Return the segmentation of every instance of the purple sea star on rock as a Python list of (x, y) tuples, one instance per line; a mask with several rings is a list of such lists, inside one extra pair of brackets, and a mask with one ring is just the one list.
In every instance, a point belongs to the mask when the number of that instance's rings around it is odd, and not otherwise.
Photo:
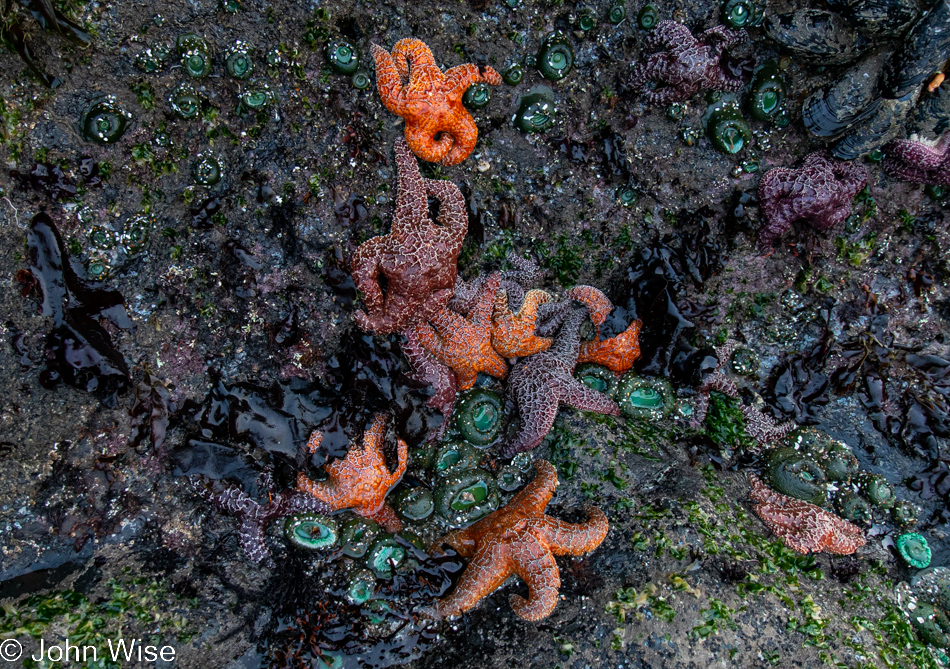
[(724, 49), (745, 40), (745, 33), (719, 25), (704, 32), (697, 40), (687, 27), (675, 21), (660, 21), (647, 38), (646, 49), (652, 51), (663, 50), (647, 56), (645, 61), (634, 65), (630, 86), (638, 89), (650, 104), (665, 104), (686, 101), (701, 90), (713, 90), (739, 92), (745, 85), (740, 78), (729, 75), (723, 69), (721, 63)]
[(403, 332), (407, 340), (400, 346), (410, 365), (410, 378), (421, 383), (433, 386), (434, 392), (426, 402), (427, 406), (440, 412), (443, 417), (442, 423), (427, 435), (426, 441), (434, 441), (442, 438), (449, 425), (458, 389), (458, 384), (455, 374), (450, 367), (428, 354), (419, 339), (420, 326)]
[[(705, 376), (701, 385), (697, 390), (697, 396), (691, 420), (691, 427), (698, 428), (702, 425), (708, 412), (710, 393), (716, 391), (733, 398), (739, 398), (739, 391), (736, 385), (725, 373), (723, 369), (738, 345), (735, 340), (727, 339), (723, 345), (715, 348), (717, 364), (714, 370)], [(745, 420), (745, 432), (761, 445), (763, 445), (786, 436), (795, 428), (795, 423), (791, 421), (777, 425), (767, 416), (751, 406), (739, 401), (739, 408)]]
[(882, 165), (886, 172), (899, 179), (919, 183), (950, 186), (950, 132), (946, 132), (937, 141), (928, 141), (912, 134), (908, 140), (893, 140), (884, 147), (885, 155)]
[(618, 405), (607, 396), (590, 388), (574, 378), (572, 374), (578, 358), (580, 343), (579, 327), (588, 314), (587, 309), (576, 309), (568, 315), (554, 339), (554, 343), (548, 350), (519, 360), (514, 366), (509, 376), (506, 403), (509, 407), (513, 404), (517, 406), (522, 422), (521, 430), (514, 439), (502, 447), (501, 453), (506, 458), (534, 448), (541, 442), (552, 426), (560, 403), (584, 410), (611, 415), (621, 415)]
[(795, 169), (777, 168), (768, 171), (761, 179), (758, 190), (760, 206), (766, 220), (759, 237), (759, 248), (763, 251), (769, 250), (775, 239), (781, 236), (798, 220), (804, 220), (817, 230), (823, 231), (845, 221), (851, 212), (852, 200), (865, 185), (869, 175), (867, 168), (860, 164), (833, 160), (823, 151), (810, 154), (805, 158), (801, 167)]
[[(467, 217), (464, 199), (458, 188), (449, 181), (424, 179), (420, 174), (417, 162), (403, 139), (396, 139), (394, 148), (398, 175), (398, 189), (395, 212), (390, 234), (372, 238), (359, 246), (351, 261), (351, 269), (356, 286), (362, 293), (367, 312), (357, 311), (354, 319), (363, 330), (379, 334), (401, 332), (432, 317), (445, 307), (454, 290), (457, 274), (457, 260), (467, 228)], [(440, 203), (438, 224), (430, 220), (427, 195), (436, 198)], [(379, 281), (381, 273), (387, 281), (385, 295)]]
[(237, 485), (227, 485), (219, 481), (212, 481), (196, 476), (191, 479), (195, 490), (199, 496), (237, 518), (240, 524), (239, 531), (239, 541), (248, 558), (255, 563), (263, 562), (269, 566), (273, 565), (270, 551), (265, 540), (265, 534), (268, 524), (277, 519), (302, 513), (329, 514), (332, 510), (329, 505), (301, 492), (294, 490), (285, 490), (272, 497), (268, 504), (260, 504), (253, 499)]
[[(515, 310), (519, 309), (527, 291), (535, 287), (543, 281), (544, 275), (533, 260), (524, 258), (512, 253), (508, 255), (507, 260), (512, 269), (502, 271), (500, 287), (505, 290), (508, 300), (509, 307)], [(469, 313), (474, 306), (483, 283), (490, 278), (491, 273), (484, 273), (467, 282), (460, 277), (456, 279), (455, 291), (448, 304), (449, 308), (456, 312), (464, 315)]]

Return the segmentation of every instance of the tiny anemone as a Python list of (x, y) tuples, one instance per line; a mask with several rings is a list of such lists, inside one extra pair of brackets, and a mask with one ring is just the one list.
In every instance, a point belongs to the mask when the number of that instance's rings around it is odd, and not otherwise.
[(656, 26), (659, 20), (657, 7), (653, 4), (645, 4), (638, 13), (637, 21), (639, 28), (646, 30), (653, 30)]
[(736, 107), (727, 104), (720, 106), (712, 112), (707, 121), (706, 132), (712, 143), (719, 151), (729, 154), (735, 154), (748, 146), (752, 139), (751, 129), (748, 124), (743, 118)]
[(484, 458), (484, 454), (466, 441), (449, 441), (440, 448), (435, 457), (433, 466), (435, 475), (441, 478), (445, 478), (457, 471), (479, 467)]
[(899, 500), (891, 509), (891, 516), (893, 521), (899, 526), (903, 528), (911, 527), (917, 523), (919, 513), (920, 509), (911, 502), (904, 500)]
[(764, 121), (769, 120), (777, 114), (784, 103), (786, 96), (786, 86), (784, 80), (774, 62), (762, 67), (753, 80), (749, 105), (752, 116), (757, 119)]
[(884, 508), (889, 508), (895, 504), (896, 498), (892, 488), (883, 476), (875, 474), (865, 474), (859, 478), (858, 485), (871, 503), (876, 506)]
[(332, 69), (339, 74), (348, 74), (352, 75), (357, 70), (359, 63), (358, 53), (353, 45), (342, 39), (335, 39), (328, 42), (325, 52), (327, 61)]
[(197, 91), (189, 84), (181, 84), (172, 91), (169, 96), (169, 104), (176, 115), (182, 119), (189, 119), (197, 117), (201, 110), (202, 104), (201, 99)]
[(361, 568), (353, 571), (349, 576), (347, 580), (347, 587), (346, 596), (349, 602), (356, 605), (362, 604), (372, 598), (375, 593), (377, 581), (375, 576), (369, 569)]
[(574, 52), (566, 35), (559, 31), (555, 31), (545, 36), (538, 53), (536, 61), (538, 69), (544, 78), (554, 81), (562, 80), (573, 69), (574, 57)]
[(608, 11), (608, 20), (611, 24), (616, 25), (620, 24), (626, 17), (626, 9), (624, 0), (614, 0), (611, 5)]
[(362, 70), (358, 70), (351, 76), (351, 85), (358, 90), (365, 90), (369, 88), (371, 84), (371, 80), (368, 74)]
[(104, 145), (112, 144), (118, 141), (125, 133), (132, 119), (131, 114), (121, 107), (115, 95), (104, 95), (93, 98), (81, 114), (79, 122), (79, 134), (84, 140)]
[(835, 508), (839, 515), (850, 522), (865, 524), (871, 523), (872, 517), (872, 512), (870, 504), (861, 496), (849, 491), (843, 491), (838, 493), (835, 500)]
[(128, 256), (135, 256), (143, 252), (145, 249), (150, 229), (153, 223), (152, 219), (145, 215), (139, 214), (134, 216), (125, 224), (124, 229), (119, 239), (122, 248)]
[(520, 453), (514, 457), (510, 463), (501, 468), (497, 477), (497, 485), (502, 491), (511, 492), (521, 487), (525, 482), (528, 474), (532, 467), (532, 459), (528, 453)]
[(844, 483), (848, 483), (859, 470), (859, 463), (850, 448), (844, 443), (835, 439), (824, 433), (813, 428), (802, 428), (791, 433), (784, 442), (788, 445), (796, 447), (810, 456), (821, 466), (829, 480)]
[(574, 377), (592, 389), (612, 397), (616, 394), (618, 383), (616, 375), (610, 370), (604, 366), (593, 363), (584, 363), (575, 367)]
[(791, 448), (778, 448), (770, 454), (766, 467), (766, 472), (771, 486), (780, 493), (821, 506), (827, 502), (826, 478), (822, 469), (812, 460), (805, 455)]
[(345, 523), (341, 530), (342, 553), (349, 557), (358, 558), (365, 555), (369, 547), (376, 538), (380, 531), (378, 526), (373, 520), (357, 517)]
[(193, 167), (192, 175), (196, 184), (206, 186), (212, 186), (216, 184), (221, 180), (222, 172), (222, 166), (219, 160), (215, 156), (207, 155), (199, 155), (197, 160)]
[(204, 38), (192, 33), (188, 33), (178, 37), (177, 46), (184, 72), (189, 76), (195, 78), (201, 78), (210, 74), (212, 66), (210, 46)]
[(918, 602), (916, 608), (909, 613), (910, 621), (922, 640), (931, 645), (940, 648), (950, 647), (950, 621), (944, 612), (925, 602)]
[(586, 7), (579, 11), (576, 22), (576, 28), (582, 32), (586, 33), (592, 30), (596, 27), (596, 19), (590, 8)]
[(497, 485), (490, 473), (482, 469), (469, 469), (454, 472), (441, 483), (435, 494), (436, 509), (441, 517), (454, 527), (462, 527), (487, 515), (498, 507), (498, 494)]
[(896, 541), (897, 548), (900, 555), (907, 564), (918, 569), (923, 569), (930, 565), (931, 559), (931, 550), (925, 538), (921, 535), (917, 533), (904, 533), (899, 536)]
[(747, 348), (739, 348), (730, 356), (730, 367), (736, 374), (749, 377), (754, 376), (758, 371), (760, 364), (759, 356), (752, 350)]
[(434, 511), (434, 500), (431, 492), (422, 486), (404, 488), (394, 495), (393, 506), (402, 518), (411, 521), (419, 521), (428, 518)]
[(760, 24), (764, 16), (763, 11), (754, 0), (726, 0), (722, 6), (721, 15), (722, 21), (732, 28), (737, 29), (747, 27), (756, 26)]
[(225, 57), (225, 66), (226, 70), (231, 77), (242, 80), (250, 77), (254, 69), (254, 65), (250, 53), (250, 47), (244, 42), (239, 40), (227, 50)]
[(503, 426), (503, 414), (501, 397), (498, 393), (480, 388), (475, 388), (464, 393), (454, 409), (455, 426), (463, 439), (476, 446), (486, 446), (494, 442), (500, 434)]
[(554, 124), (554, 102), (553, 91), (545, 86), (536, 86), (529, 90), (527, 94), (520, 99), (519, 108), (513, 119), (515, 126), (521, 131), (529, 134), (543, 132), (551, 128)]
[(668, 381), (659, 377), (650, 378), (637, 376), (635, 372), (629, 371), (621, 379), (616, 390), (616, 399), (624, 415), (633, 418), (644, 418), (654, 420), (661, 418), (671, 411), (673, 404), (672, 390)]
[(524, 74), (524, 69), (520, 64), (514, 63), (507, 67), (502, 74), (503, 81), (509, 85), (516, 85), (522, 81)]
[(254, 113), (265, 110), (275, 101), (275, 96), (266, 82), (259, 81), (252, 81), (248, 87), (238, 95), (239, 102), (238, 109), (239, 113)]
[(336, 545), (339, 535), (337, 522), (330, 518), (319, 514), (308, 513), (290, 516), (285, 523), (284, 532), (287, 539), (296, 546), (308, 550), (326, 550)]
[(408, 566), (409, 554), (405, 546), (401, 544), (395, 535), (386, 533), (377, 537), (366, 554), (366, 562), (369, 569), (379, 578), (390, 579), (400, 567)]
[(481, 83), (474, 83), (467, 88), (462, 99), (464, 105), (471, 110), (476, 110), (484, 108), (489, 104), (491, 97), (491, 93), (488, 85)]

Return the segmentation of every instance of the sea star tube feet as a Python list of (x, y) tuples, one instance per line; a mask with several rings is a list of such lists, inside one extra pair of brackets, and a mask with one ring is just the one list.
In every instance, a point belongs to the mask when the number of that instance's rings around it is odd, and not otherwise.
[(390, 54), (374, 43), (370, 49), (376, 64), (377, 85), (382, 102), (387, 109), (405, 120), (405, 139), (413, 153), (425, 161), (451, 166), (463, 162), (469, 155), (477, 142), (477, 128), (471, 115), (462, 103), (464, 93), (472, 83), (502, 84), (502, 77), (490, 67), (481, 68), (473, 64), (466, 64), (451, 68), (443, 73), (436, 63), (429, 47), (421, 40), (409, 38), (397, 41)]
[(551, 517), (543, 513), (558, 484), (555, 468), (546, 460), (535, 461), (536, 477), (506, 505), (467, 528), (451, 532), (436, 544), (447, 543), (469, 562), (453, 591), (423, 613), (434, 618), (448, 618), (458, 616), (474, 607), (479, 601), (502, 585), (513, 574), (519, 576), (529, 587), (528, 599), (512, 594), (510, 603), (515, 613), (524, 620), (537, 621), (547, 617), (556, 606), (560, 584), (559, 572), (554, 555), (580, 555), (591, 551), (601, 544), (609, 529), (608, 520), (601, 510), (591, 506), (584, 508), (589, 520), (579, 524), (569, 523)]

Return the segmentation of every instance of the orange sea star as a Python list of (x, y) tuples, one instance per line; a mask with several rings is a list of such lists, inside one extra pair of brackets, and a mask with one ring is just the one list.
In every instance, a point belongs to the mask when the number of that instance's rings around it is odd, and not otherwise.
[[(394, 146), (398, 177), (396, 208), (390, 234), (372, 238), (360, 245), (351, 260), (351, 270), (355, 284), (362, 294), (366, 312), (357, 311), (354, 317), (361, 329), (379, 334), (401, 332), (427, 319), (445, 307), (454, 290), (457, 274), (457, 260), (467, 229), (468, 220), (463, 196), (457, 187), (449, 181), (424, 179), (420, 174), (417, 162), (402, 139), (397, 139)], [(439, 200), (438, 224), (429, 219), (428, 195)], [(380, 285), (380, 274), (386, 279), (385, 295)]]
[(501, 275), (496, 272), (482, 285), (476, 304), (466, 318), (448, 309), (444, 309), (430, 319), (430, 323), (417, 327), (414, 332), (423, 348), (437, 360), (451, 368), (456, 373), (459, 390), (467, 390), (475, 384), (479, 371), (501, 379), (506, 378), (508, 371), (507, 364), (491, 346), (491, 316), (495, 293), (498, 289)]
[(528, 356), (549, 349), (554, 340), (550, 338), (536, 337), (535, 330), (538, 306), (548, 302), (553, 298), (543, 290), (531, 290), (527, 292), (520, 308), (517, 312), (511, 312), (507, 290), (501, 289), (496, 292), (492, 320), (492, 329), (491, 342), (494, 349), (504, 358)]
[[(335, 461), (324, 466), (329, 476), (328, 481), (313, 481), (302, 472), (298, 473), (297, 488), (330, 505), (333, 510), (351, 509), (359, 515), (373, 520), (392, 532), (400, 531), (403, 524), (385, 500), (387, 493), (400, 479), (406, 470), (408, 459), (408, 448), (405, 441), (398, 439), (398, 464), (395, 472), (388, 472), (383, 451), (383, 444), (386, 428), (386, 414), (376, 414), (370, 427), (364, 434), (362, 449), (351, 448), (344, 459)], [(318, 449), (324, 435), (316, 430), (311, 436), (308, 447), (312, 453)]]
[(559, 572), (554, 555), (579, 555), (592, 551), (604, 540), (609, 527), (607, 518), (597, 507), (589, 506), (584, 509), (590, 520), (580, 524), (566, 523), (543, 513), (558, 484), (555, 468), (547, 461), (539, 460), (535, 462), (536, 477), (506, 505), (467, 528), (451, 532), (440, 541), (450, 545), (469, 562), (455, 588), (446, 598), (437, 601), (428, 613), (439, 618), (453, 617), (468, 611), (482, 599), (499, 587), (514, 573), (528, 585), (528, 599), (513, 594), (509, 600), (514, 611), (522, 619), (535, 622), (548, 616), (556, 606), (560, 584)]
[(490, 67), (481, 68), (473, 64), (466, 64), (451, 68), (443, 73), (436, 63), (428, 46), (418, 39), (407, 38), (398, 41), (394, 46), (391, 55), (374, 43), (370, 48), (376, 64), (377, 86), (383, 103), (389, 111), (405, 119), (405, 138), (412, 151), (423, 160), (448, 166), (458, 164), (468, 157), (477, 142), (477, 128), (471, 115), (462, 103), (462, 98), (469, 85), (479, 82), (496, 85), (503, 83), (500, 75)]
[(582, 342), (579, 349), (578, 364), (585, 363), (595, 363), (605, 366), (615, 373), (620, 374), (629, 370), (640, 356), (640, 350), (638, 338), (642, 325), (641, 320), (634, 320), (628, 328), (622, 333), (606, 340), (596, 340)]
[(750, 497), (754, 503), (753, 510), (772, 532), (782, 540), (785, 545), (802, 554), (823, 551), (840, 555), (849, 555), (867, 543), (860, 528), (815, 505), (774, 491), (755, 475), (750, 473), (748, 477), (751, 487)]

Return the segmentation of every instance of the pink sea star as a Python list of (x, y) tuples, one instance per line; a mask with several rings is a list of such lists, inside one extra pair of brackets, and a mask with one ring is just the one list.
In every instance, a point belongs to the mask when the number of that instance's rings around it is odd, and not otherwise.
[(882, 166), (889, 174), (905, 181), (946, 186), (950, 186), (950, 132), (946, 132), (934, 143), (913, 135), (907, 140), (893, 140), (884, 147), (885, 155)]

